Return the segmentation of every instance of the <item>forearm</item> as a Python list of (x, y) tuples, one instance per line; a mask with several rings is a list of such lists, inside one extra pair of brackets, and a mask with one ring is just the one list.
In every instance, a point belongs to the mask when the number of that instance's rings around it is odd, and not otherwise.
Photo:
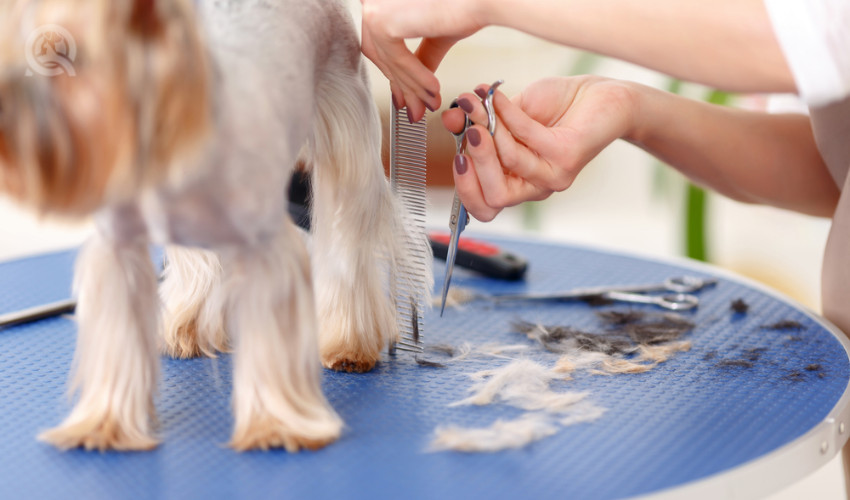
[(634, 121), (636, 125), (625, 138), (674, 167), (693, 180), (739, 201), (768, 204), (813, 215), (831, 217), (840, 194), (815, 145), (809, 118), (804, 115), (773, 115), (718, 106), (691, 100), (639, 85), (636, 91), (638, 96)]
[(483, 23), (507, 26), (559, 43), (632, 62), (679, 78), (733, 91), (792, 92), (796, 90), (793, 78), (774, 35), (762, 0), (718, 0), (711, 2), (691, 0), (553, 0), (469, 0), (481, 4), (478, 11)]

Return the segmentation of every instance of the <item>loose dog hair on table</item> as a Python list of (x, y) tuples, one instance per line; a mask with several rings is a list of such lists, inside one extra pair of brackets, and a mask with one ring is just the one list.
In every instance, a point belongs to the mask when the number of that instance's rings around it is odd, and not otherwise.
[[(394, 198), (380, 163), (380, 123), (370, 92), (354, 26), (342, 2), (310, 0), (192, 2), (188, 0), (0, 0), (0, 185), (5, 192), (41, 214), (75, 217), (93, 214), (98, 231), (79, 253), (74, 284), (78, 299), (78, 336), (71, 384), (77, 400), (68, 418), (39, 437), (60, 448), (139, 450), (157, 446), (153, 400), (159, 372), (158, 351), (182, 358), (234, 350), (232, 447), (241, 450), (281, 447), (291, 451), (324, 446), (338, 438), (343, 424), (320, 390), (321, 367), (357, 372), (369, 371), (398, 333), (395, 300), (418, 301), (422, 297), (393, 297), (388, 290), (395, 269), (407, 258), (401, 204)], [(287, 213), (285, 192), (297, 161), (312, 165), (313, 262)], [(76, 51), (72, 74), (35, 75), (26, 50), (40, 51), (58, 39), (49, 37), (34, 46), (27, 39), (44, 25), (62, 26)], [(147, 251), (150, 242), (166, 244), (166, 269), (159, 293), (165, 306), (161, 316), (156, 272)]]

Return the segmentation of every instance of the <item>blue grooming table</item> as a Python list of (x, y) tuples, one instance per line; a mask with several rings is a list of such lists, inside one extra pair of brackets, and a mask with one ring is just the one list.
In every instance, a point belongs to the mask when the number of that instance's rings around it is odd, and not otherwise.
[[(523, 449), (487, 454), (427, 451), (436, 427), (448, 424), (483, 427), (500, 418), (516, 418), (520, 411), (506, 406), (448, 407), (468, 395), (469, 373), (506, 364), (506, 360), (476, 359), (437, 368), (419, 366), (408, 353), (386, 354), (373, 372), (366, 374), (324, 373), (323, 389), (347, 425), (341, 440), (324, 450), (291, 454), (284, 451), (237, 453), (224, 446), (230, 435), (231, 358), (183, 360), (165, 359), (157, 404), (162, 445), (151, 453), (60, 452), (34, 439), (39, 432), (60, 422), (70, 408), (64, 392), (75, 345), (75, 322), (63, 316), (0, 330), (0, 498), (172, 499), (349, 498), (379, 499), (458, 498), (578, 498), (609, 499), (649, 495), (659, 498), (754, 498), (787, 486), (830, 460), (847, 439), (849, 366), (846, 340), (822, 319), (777, 294), (716, 269), (687, 262), (664, 262), (573, 246), (488, 238), (506, 249), (526, 256), (531, 264), (525, 282), (496, 282), (456, 268), (452, 285), (487, 292), (549, 291), (579, 286), (652, 282), (684, 274), (719, 277), (718, 286), (701, 292), (698, 311), (684, 314), (698, 326), (686, 337), (694, 347), (645, 374), (602, 376), (581, 372), (557, 389), (590, 391), (590, 401), (609, 410), (597, 421), (568, 427)], [(510, 326), (517, 319), (600, 330), (599, 310), (636, 308), (656, 312), (651, 306), (612, 305), (597, 307), (580, 302), (498, 307), (483, 302), (425, 315), (427, 344), (533, 344)], [(74, 251), (0, 263), (0, 314), (68, 297)], [(771, 330), (763, 327), (784, 320), (800, 322), (802, 330)], [(723, 364), (758, 351), (753, 367)], [(729, 304), (740, 297), (751, 306), (747, 314), (734, 314)], [(551, 364), (555, 356), (535, 348), (526, 356)], [(437, 291), (445, 268), (437, 261), (435, 269)]]

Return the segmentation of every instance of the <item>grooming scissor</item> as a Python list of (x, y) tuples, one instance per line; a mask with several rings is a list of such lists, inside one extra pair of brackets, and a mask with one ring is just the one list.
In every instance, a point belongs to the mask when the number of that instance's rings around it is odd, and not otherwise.
[[(625, 302), (651, 304), (672, 310), (688, 310), (699, 306), (699, 298), (693, 294), (709, 286), (716, 284), (717, 280), (713, 278), (702, 278), (690, 276), (668, 278), (660, 283), (656, 283), (644, 285), (619, 285), (579, 288), (567, 291), (522, 293), (489, 296), (489, 299), (499, 302), (514, 301), (554, 301), (583, 300), (597, 298)], [(653, 295), (652, 292), (668, 292), (660, 295)]]
[(74, 312), (76, 305), (76, 300), (72, 299), (68, 299), (48, 304), (34, 307), (19, 311), (12, 312), (0, 315), (0, 329), (7, 327), (51, 317), (63, 314), (69, 314)]
[[(460, 235), (464, 230), (469, 221), (469, 217), (466, 209), (455, 190), (449, 224), (451, 234), (446, 257), (446, 270), (442, 293), (441, 309), (440, 316), (444, 311), (448, 292), (457, 255), (457, 251)], [(492, 84), (482, 102), (486, 110), (488, 119), (487, 128), (491, 136), (495, 134), (497, 122), (493, 102), (495, 91), (504, 81), (499, 80)], [(464, 142), (466, 133), (472, 123), (468, 116), (464, 115), (465, 120), (463, 128), (458, 134), (452, 133), (456, 143), (456, 155), (462, 154), (464, 150)], [(450, 108), (458, 107), (457, 98), (451, 103)]]

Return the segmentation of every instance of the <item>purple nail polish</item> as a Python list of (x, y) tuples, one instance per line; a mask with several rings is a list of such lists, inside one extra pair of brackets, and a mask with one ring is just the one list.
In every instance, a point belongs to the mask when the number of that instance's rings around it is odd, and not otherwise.
[(473, 112), (473, 106), (471, 102), (465, 98), (462, 98), (457, 101), (458, 106), (466, 113), (468, 114)]
[(481, 88), (478, 88), (474, 91), (476, 95), (478, 95), (481, 99), (485, 99), (487, 96), (487, 92), (485, 89)]
[(406, 108), (406, 112), (408, 119), (411, 124), (415, 123), (415, 121), (409, 108), (410, 107)]
[(424, 103), (426, 108), (430, 111), (433, 112), (435, 111), (435, 108), (428, 103)]
[(426, 94), (430, 97), (432, 98), (436, 97), (434, 96), (436, 95), (427, 89), (425, 89)]
[(481, 140), (480, 134), (478, 130), (474, 128), (470, 128), (466, 133), (466, 137), (470, 145), (474, 147), (478, 146), (480, 144)]
[(395, 109), (399, 109), (398, 102), (394, 94), (391, 94), (391, 97), (392, 103)]
[(464, 155), (456, 155), (454, 161), (455, 169), (458, 175), (464, 175), (467, 170), (467, 161)]

